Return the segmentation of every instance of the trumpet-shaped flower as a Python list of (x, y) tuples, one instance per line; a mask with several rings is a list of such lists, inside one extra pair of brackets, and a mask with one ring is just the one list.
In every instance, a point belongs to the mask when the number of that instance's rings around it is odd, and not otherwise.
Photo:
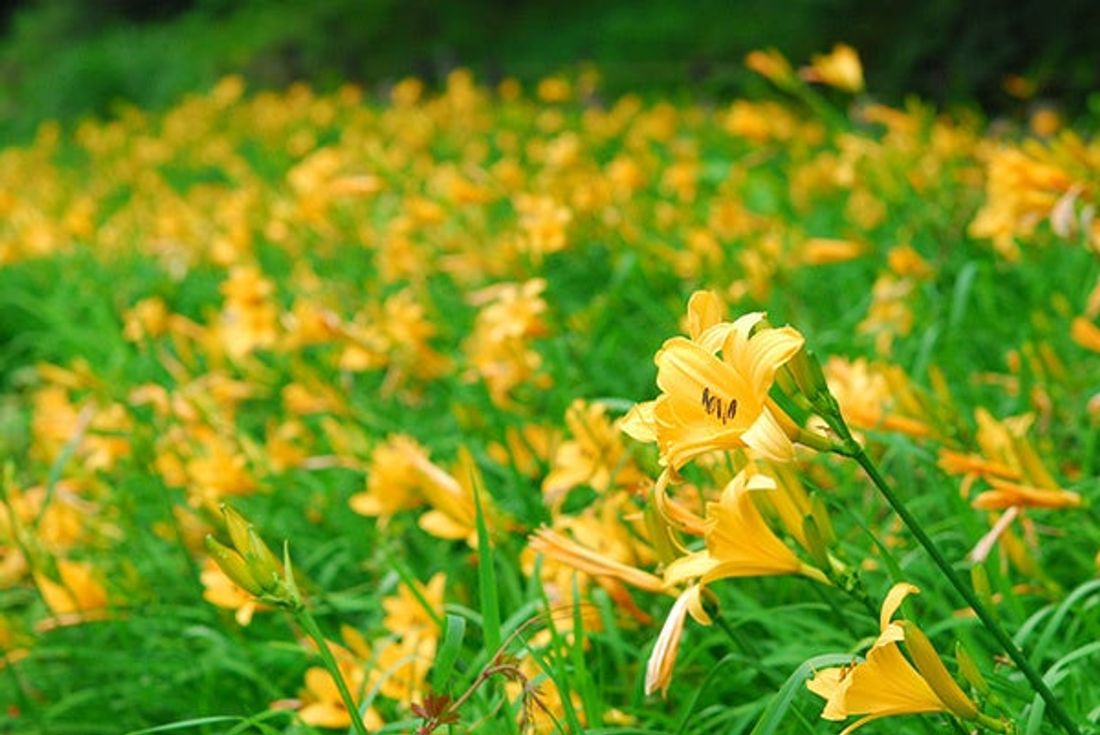
[(674, 585), (696, 577), (704, 584), (723, 578), (802, 574), (823, 583), (827, 581), (825, 575), (817, 568), (804, 563), (769, 527), (752, 497), (754, 492), (777, 492), (775, 480), (763, 474), (753, 474), (743, 471), (731, 480), (724, 490), (718, 502), (708, 503), (706, 513), (706, 549), (677, 559), (666, 569), (666, 583)]
[(655, 401), (635, 407), (623, 423), (624, 431), (640, 441), (657, 440), (663, 462), (677, 470), (694, 458), (707, 452), (748, 447), (775, 461), (791, 461), (795, 455), (791, 436), (798, 436), (798, 429), (768, 395), (778, 369), (791, 360), (804, 344), (803, 336), (791, 327), (754, 329), (764, 320), (764, 313), (750, 313), (731, 323), (708, 323), (713, 319), (711, 306), (696, 295), (689, 306), (689, 322), (692, 326), (692, 338), (677, 337), (667, 340), (654, 359), (658, 368), (657, 383), (662, 393)]
[[(845, 735), (876, 719), (896, 715), (947, 712), (968, 721), (980, 717), (976, 706), (953, 680), (923, 633), (911, 623), (891, 620), (908, 594), (919, 593), (919, 589), (911, 584), (898, 583), (888, 593), (883, 603), (880, 616), (880, 635), (863, 661), (852, 665), (821, 670), (807, 684), (808, 689), (827, 700), (822, 715), (824, 719), (840, 721), (854, 715), (863, 715), (841, 733)], [(904, 656), (899, 646), (903, 640), (917, 667)]]

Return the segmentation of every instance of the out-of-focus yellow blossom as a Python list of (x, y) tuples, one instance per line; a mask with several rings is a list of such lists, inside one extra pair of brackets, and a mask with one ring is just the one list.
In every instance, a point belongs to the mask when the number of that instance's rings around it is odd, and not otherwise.
[(907, 377), (898, 367), (869, 363), (863, 358), (851, 361), (832, 355), (823, 367), (830, 390), (837, 399), (846, 420), (852, 427), (867, 430), (897, 431), (918, 438), (930, 436), (932, 429), (915, 401), (905, 399), (912, 396), (912, 388)]
[(519, 217), (521, 236), (521, 247), (536, 263), (540, 262), (545, 256), (565, 249), (568, 243), (566, 229), (572, 218), (570, 210), (554, 201), (552, 197), (521, 194), (514, 199), (514, 205)]
[(169, 312), (167, 307), (163, 300), (157, 297), (151, 297), (137, 302), (124, 316), (124, 336), (127, 340), (138, 342), (147, 339), (156, 339), (167, 332)]
[[(1017, 260), (1020, 254), (1017, 239), (1030, 237), (1041, 223), (1047, 219), (1064, 238), (1072, 228), (1067, 215), (1072, 213), (1075, 195), (1082, 191), (1082, 184), (1073, 179), (1050, 150), (1037, 146), (1027, 146), (1022, 149), (1002, 146), (992, 149), (988, 154), (986, 192), (985, 202), (971, 223), (968, 232), (972, 238), (990, 238), (997, 253), (1009, 260)], [(1076, 156), (1090, 156), (1090, 152), (1078, 150)], [(1091, 158), (1100, 157), (1100, 152), (1093, 152)]]
[[(346, 730), (353, 722), (330, 671), (322, 667), (311, 667), (305, 673), (304, 684), (297, 707), (299, 716), (305, 724), (317, 727)], [(371, 649), (356, 630), (343, 626), (342, 635), (348, 647), (341, 646), (331, 641), (326, 642), (353, 699), (358, 705), (370, 689), (365, 662), (371, 660)], [(374, 707), (369, 707), (362, 715), (363, 724), (372, 732), (386, 724)]]
[(560, 431), (551, 427), (534, 424), (527, 424), (520, 427), (506, 427), (504, 442), (491, 444), (488, 451), (490, 457), (499, 464), (513, 467), (522, 475), (532, 477), (542, 474), (544, 467), (548, 465), (556, 453), (556, 448), (561, 440)]
[(220, 288), (226, 302), (218, 326), (220, 339), (227, 354), (236, 359), (243, 358), (255, 350), (273, 347), (278, 336), (278, 310), (272, 299), (274, 285), (254, 266), (236, 266), (231, 270), (228, 278)]
[(108, 596), (96, 570), (91, 563), (60, 559), (56, 559), (57, 579), (53, 578), (44, 571), (36, 570), (33, 576), (42, 598), (55, 617), (43, 622), (45, 626), (74, 624), (102, 617), (108, 602)]
[(233, 610), (236, 622), (243, 627), (250, 624), (256, 612), (271, 609), (259, 601), (254, 595), (238, 586), (229, 579), (213, 559), (207, 558), (204, 562), (200, 577), (204, 588), (203, 597), (206, 601), (218, 607)]
[(863, 89), (864, 83), (862, 66), (857, 52), (851, 47), (845, 44), (837, 44), (829, 54), (813, 56), (811, 65), (800, 70), (801, 77), (808, 81), (826, 84), (855, 94)]
[(427, 459), (427, 452), (413, 439), (404, 435), (393, 435), (372, 450), (368, 468), (366, 490), (351, 497), (349, 503), (354, 511), (363, 515), (378, 518), (380, 523), (386, 523), (394, 513), (420, 506), (424, 501), (419, 488), (423, 481), (419, 462)]
[(570, 490), (580, 485), (586, 485), (600, 492), (605, 492), (618, 488), (631, 489), (648, 483), (648, 479), (635, 464), (623, 443), (619, 422), (611, 422), (603, 405), (595, 403), (588, 404), (578, 399), (566, 411), (565, 422), (572, 438), (559, 444), (553, 457), (551, 470), (542, 483), (543, 494), (551, 505), (558, 505)]
[(1083, 317), (1078, 317), (1073, 320), (1071, 327), (1071, 336), (1076, 343), (1085, 348), (1096, 352), (1100, 352), (1100, 328), (1085, 318)]
[(471, 303), (482, 307), (478, 315), (473, 332), (463, 347), (473, 368), (471, 376), (483, 380), (494, 403), (501, 407), (511, 404), (513, 390), (528, 382), (540, 387), (548, 386), (548, 378), (538, 373), (542, 358), (529, 345), (529, 341), (546, 333), (543, 317), (547, 307), (541, 295), (547, 284), (541, 279), (532, 279), (522, 284), (508, 283), (492, 286), (471, 295)]
[(811, 238), (804, 243), (801, 252), (801, 260), (808, 265), (819, 265), (842, 262), (854, 259), (862, 255), (866, 249), (859, 243), (849, 240), (822, 238)]
[(747, 68), (765, 77), (781, 87), (790, 85), (795, 79), (794, 71), (789, 62), (780, 51), (774, 48), (763, 50), (754, 50), (747, 55), (744, 62)]

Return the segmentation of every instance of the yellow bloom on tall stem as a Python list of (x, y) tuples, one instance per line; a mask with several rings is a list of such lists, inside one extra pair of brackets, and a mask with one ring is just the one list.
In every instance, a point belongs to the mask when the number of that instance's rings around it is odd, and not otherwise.
[[(981, 714), (976, 706), (949, 675), (944, 665), (922, 632), (912, 622), (891, 620), (905, 598), (921, 590), (909, 583), (897, 583), (888, 593), (881, 608), (879, 636), (863, 662), (821, 670), (806, 685), (811, 691), (827, 700), (821, 716), (825, 719), (839, 721), (854, 715), (864, 715), (840, 733), (846, 735), (877, 718), (899, 715), (945, 712), (965, 720), (979, 720), (990, 729), (1003, 730), (1003, 724)], [(901, 651), (899, 642), (904, 642), (916, 668)]]
[(733, 478), (723, 491), (719, 502), (708, 503), (706, 511), (706, 549), (680, 558), (670, 564), (665, 573), (666, 583), (672, 586), (696, 577), (704, 585), (719, 579), (737, 577), (793, 575), (799, 574), (824, 583), (829, 583), (823, 571), (803, 562), (769, 527), (752, 497), (754, 492), (778, 492), (775, 481), (766, 475), (743, 472)]
[(745, 315), (731, 323), (718, 321), (711, 297), (696, 293), (689, 304), (690, 338), (677, 337), (667, 340), (654, 358), (658, 368), (657, 383), (662, 393), (655, 401), (634, 407), (623, 423), (624, 431), (640, 441), (658, 441), (662, 461), (676, 471), (692, 459), (707, 452), (749, 447), (768, 459), (790, 462), (794, 457), (793, 438), (799, 437), (799, 428), (769, 396), (778, 369), (791, 360), (804, 345), (803, 336), (791, 327), (756, 329), (766, 316), (761, 312)]

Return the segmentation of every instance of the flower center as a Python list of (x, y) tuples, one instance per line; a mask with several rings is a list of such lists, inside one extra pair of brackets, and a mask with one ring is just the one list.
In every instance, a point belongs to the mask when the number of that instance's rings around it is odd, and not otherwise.
[(729, 421), (735, 418), (737, 412), (738, 404), (737, 399), (731, 399), (727, 401), (720, 397), (712, 393), (708, 386), (704, 386), (702, 393), (702, 405), (706, 414), (717, 418), (724, 425)]

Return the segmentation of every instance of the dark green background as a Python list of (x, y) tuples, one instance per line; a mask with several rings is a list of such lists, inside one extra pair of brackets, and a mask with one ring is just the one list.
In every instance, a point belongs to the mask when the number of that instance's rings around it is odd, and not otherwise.
[(204, 88), (225, 72), (242, 71), (253, 86), (281, 86), (302, 78), (326, 88), (350, 79), (373, 89), (410, 73), (436, 82), (457, 65), (468, 65), (488, 82), (507, 74), (528, 81), (588, 60), (602, 70), (604, 94), (612, 96), (626, 90), (722, 99), (760, 84), (741, 64), (746, 51), (775, 45), (799, 63), (841, 41), (854, 45), (863, 56), (870, 93), (893, 104), (911, 93), (944, 105), (972, 105), (992, 113), (1025, 112), (1027, 105), (1009, 97), (1000, 87), (1005, 73), (1026, 74), (1039, 83), (1039, 97), (1077, 114), (1089, 107), (1089, 95), (1100, 83), (1100, 48), (1094, 33), (1100, 26), (1100, 3), (1078, 0), (1061, 3), (929, 0), (874, 2), (863, 0), (744, 0), (740, 2), (653, 0), (597, 0), (433, 2), (429, 0), (332, 0), (319, 2), (200, 0), (21, 0), (0, 9), (0, 140), (27, 137), (42, 118), (53, 117), (68, 121), (89, 113), (108, 114), (119, 99), (150, 107), (166, 106), (187, 91)]

